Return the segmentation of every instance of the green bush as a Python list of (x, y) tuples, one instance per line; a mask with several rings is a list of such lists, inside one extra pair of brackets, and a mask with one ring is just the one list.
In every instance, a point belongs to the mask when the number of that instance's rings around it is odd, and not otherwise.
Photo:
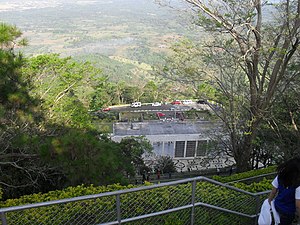
[[(115, 220), (116, 200), (115, 196), (109, 196), (100, 198), (50, 206), (15, 212), (7, 214), (8, 221), (16, 225), (27, 224), (42, 224), (46, 225), (67, 224), (78, 224), (79, 218), (83, 217), (88, 221), (93, 221), (94, 224), (106, 222), (110, 220)], [(123, 219), (170, 209), (191, 204), (191, 183), (179, 184), (181, 185), (163, 187), (142, 191), (129, 193), (121, 195), (122, 217)], [(247, 214), (255, 214), (257, 200), (254, 196), (207, 182), (197, 182), (195, 201), (204, 203)], [(136, 187), (132, 185), (126, 186), (115, 184), (113, 185), (95, 187), (94, 185), (86, 186), (82, 185), (74, 187), (70, 187), (59, 191), (53, 191), (43, 194), (40, 193), (36, 194), (23, 196), (18, 199), (11, 199), (0, 203), (0, 208), (54, 200), (102, 193), (131, 188)], [(240, 218), (236, 215), (225, 213), (205, 207), (196, 207), (196, 212), (195, 224), (209, 224), (218, 225), (229, 224), (236, 225), (241, 224), (239, 221), (244, 221), (242, 224), (249, 224), (246, 218)], [(190, 221), (191, 209), (186, 209), (157, 217), (144, 219), (143, 222), (151, 224), (155, 219), (155, 224), (185, 224)], [(235, 183), (234, 186), (250, 192), (257, 192), (271, 190), (271, 180), (264, 179), (260, 182), (248, 185), (243, 183)], [(111, 216), (104, 219), (100, 217), (103, 213)], [(140, 220), (129, 224), (141, 224)], [(266, 196), (261, 196), (261, 200)], [(54, 215), (55, 221), (52, 220)]]
[(275, 172), (277, 167), (275, 166), (271, 166), (266, 168), (255, 170), (253, 170), (241, 173), (230, 175), (232, 176), (214, 176), (212, 177), (213, 179), (223, 183), (226, 183), (243, 179), (248, 178), (250, 178), (256, 176), (270, 173)]
[(263, 180), (257, 183), (252, 183), (248, 185), (244, 183), (234, 183), (233, 186), (246, 191), (253, 192), (251, 193), (256, 193), (265, 191), (273, 189), (272, 188), (272, 180), (264, 178), (263, 179)]
[(56, 200), (76, 197), (81, 196), (97, 194), (114, 191), (125, 189), (129, 189), (135, 187), (134, 185), (123, 186), (119, 184), (112, 184), (114, 185), (103, 186), (99, 186), (95, 187), (94, 185), (87, 186), (83, 185), (79, 185), (75, 187), (69, 187), (65, 189), (61, 190), (51, 191), (47, 193), (38, 193), (29, 195), (25, 195), (17, 199), (9, 199), (5, 201), (0, 202), (0, 207), (7, 207), (16, 206), (35, 203), (53, 201), (51, 200)]

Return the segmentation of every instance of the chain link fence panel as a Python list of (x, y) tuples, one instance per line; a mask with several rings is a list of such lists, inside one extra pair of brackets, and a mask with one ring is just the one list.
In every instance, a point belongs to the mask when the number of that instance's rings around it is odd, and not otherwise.
[(207, 225), (222, 225), (226, 224), (237, 225), (256, 225), (257, 215), (260, 209), (262, 203), (267, 197), (267, 192), (260, 194), (254, 194), (231, 187), (228, 185), (217, 182), (204, 177), (197, 177), (178, 181), (112, 192), (89, 196), (84, 196), (75, 198), (15, 207), (0, 209), (1, 219), (1, 225), (103, 225), (122, 224), (145, 225), (143, 224), (186, 225), (200, 224)]

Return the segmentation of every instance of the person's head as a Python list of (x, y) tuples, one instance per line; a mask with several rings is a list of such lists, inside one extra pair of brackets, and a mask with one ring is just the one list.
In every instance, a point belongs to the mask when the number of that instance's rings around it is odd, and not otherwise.
[(277, 170), (278, 174), (278, 177), (285, 187), (296, 187), (300, 186), (300, 157), (295, 157), (285, 162), (278, 166)]

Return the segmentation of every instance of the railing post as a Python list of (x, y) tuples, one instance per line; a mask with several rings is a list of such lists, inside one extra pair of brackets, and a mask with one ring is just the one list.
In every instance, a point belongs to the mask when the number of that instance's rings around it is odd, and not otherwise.
[(192, 197), (191, 201), (192, 199), (191, 204), (192, 202), (191, 218), (191, 225), (194, 225), (195, 217), (195, 201), (196, 185), (196, 180), (194, 180), (192, 184), (192, 196), (190, 197)]
[(7, 222), (6, 217), (4, 212), (1, 212), (1, 217), (2, 225), (7, 225)]
[(121, 224), (121, 207), (120, 198), (120, 194), (117, 194), (116, 197), (116, 204), (117, 216), (117, 220), (119, 225)]

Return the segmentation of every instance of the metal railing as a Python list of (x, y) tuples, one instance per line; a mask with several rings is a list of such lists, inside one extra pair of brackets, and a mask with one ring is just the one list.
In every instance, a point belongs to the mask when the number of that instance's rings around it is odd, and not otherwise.
[(123, 190), (59, 200), (33, 204), (0, 209), (1, 219), (2, 225), (49, 225), (102, 225), (125, 224), (164, 224), (177, 225), (181, 224), (192, 225), (196, 224), (211, 225), (222, 225), (226, 224), (237, 225), (257, 225), (257, 218), (262, 202), (267, 196), (269, 192), (251, 193), (201, 176), (182, 180)]
[(255, 176), (250, 177), (237, 180), (236, 180), (229, 182), (225, 183), (228, 184), (232, 184), (241, 182), (244, 183), (248, 184), (249, 183), (258, 182), (264, 179), (264, 178), (269, 179), (274, 179), (277, 173), (278, 172), (270, 172), (272, 173), (268, 173)]

